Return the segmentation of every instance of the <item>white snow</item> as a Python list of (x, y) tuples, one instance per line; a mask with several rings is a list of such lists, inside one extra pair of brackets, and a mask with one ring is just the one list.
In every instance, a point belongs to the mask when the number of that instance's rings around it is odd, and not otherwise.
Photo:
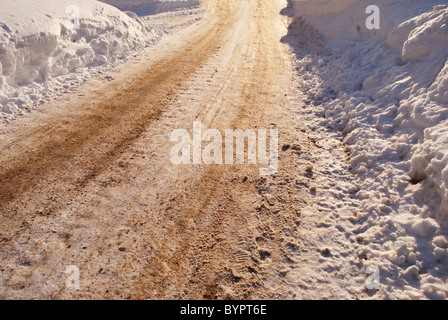
[[(363, 216), (352, 230), (345, 230), (362, 240), (359, 251), (364, 258), (363, 265), (377, 265), (381, 271), (382, 286), (374, 298), (446, 298), (448, 294), (447, 269), (448, 168), (448, 5), (447, 1), (351, 0), (312, 0), (308, 1), (292, 1), (295, 18), (288, 35), (295, 37), (295, 53), (298, 59), (298, 71), (302, 78), (301, 86), (308, 95), (308, 103), (317, 117), (313, 128), (325, 127), (341, 131), (349, 156), (349, 170), (355, 174), (356, 196)], [(366, 29), (366, 8), (373, 3), (380, 8), (380, 30)]]
[[(89, 0), (0, 0), (0, 82), (0, 116), (5, 124), (56, 96), (80, 85), (89, 78), (134, 56), (142, 50), (160, 40), (170, 30), (170, 25), (165, 26), (159, 22), (157, 26), (152, 26), (150, 19), (139, 18), (134, 12), (122, 12), (118, 9), (102, 2)], [(71, 18), (70, 5), (79, 8), (79, 26), (75, 26), (76, 20)], [(149, 6), (158, 6), (151, 1), (145, 1)]]

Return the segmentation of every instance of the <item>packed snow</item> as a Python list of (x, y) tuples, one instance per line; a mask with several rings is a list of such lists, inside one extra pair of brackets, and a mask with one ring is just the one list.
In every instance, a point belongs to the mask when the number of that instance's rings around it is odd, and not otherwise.
[[(147, 47), (157, 42), (171, 30), (172, 26), (165, 26), (161, 23), (154, 27), (150, 23), (155, 20), (139, 18), (135, 12), (123, 12), (113, 6), (97, 1), (83, 0), (0, 0), (1, 9), (0, 14), (0, 116), (5, 124), (24, 114), (50, 99), (80, 85), (90, 78), (134, 56)], [(152, 0), (138, 2), (147, 3), (147, 7), (161, 8), (159, 4), (155, 4)], [(129, 1), (110, 1), (116, 4), (130, 2)], [(194, 3), (188, 2), (191, 7)], [(179, 6), (185, 7), (185, 3)]]
[[(355, 177), (353, 190), (361, 211), (356, 214), (356, 222), (351, 231), (338, 227), (347, 233), (347, 246), (359, 245), (357, 252), (364, 266), (374, 265), (380, 268), (382, 286), (378, 292), (373, 292), (375, 298), (447, 298), (448, 292), (448, 238), (446, 232), (448, 213), (448, 5), (446, 1), (425, 0), (421, 1), (382, 0), (373, 2), (369, 0), (312, 0), (308, 1), (291, 1), (295, 18), (290, 27), (288, 39), (294, 38), (294, 52), (298, 60), (297, 66), (301, 79), (301, 87), (307, 94), (308, 110), (318, 115), (308, 129), (316, 132), (323, 128), (340, 132), (349, 158), (349, 169)], [(380, 29), (368, 29), (365, 22), (372, 14), (365, 9), (374, 3), (380, 10)], [(348, 262), (341, 256), (341, 265)]]
[[(303, 113), (308, 115), (303, 131), (309, 132), (320, 138), (323, 157), (339, 146), (331, 139), (325, 139), (329, 131), (338, 133), (346, 148), (350, 172), (355, 176), (352, 181), (344, 174), (344, 181), (336, 179), (343, 170), (339, 163), (325, 163), (319, 178), (329, 186), (319, 205), (304, 211), (304, 226), (323, 229), (337, 241), (327, 244), (323, 238), (309, 244), (324, 248), (310, 257), (321, 264), (319, 271), (310, 272), (310, 278), (327, 270), (339, 270), (336, 280), (351, 283), (347, 275), (355, 269), (352, 265), (377, 266), (380, 272), (380, 289), (368, 292), (375, 298), (447, 299), (448, 295), (448, 239), (446, 230), (448, 222), (448, 2), (441, 0), (376, 0), (321, 0), (291, 1), (295, 18), (284, 41), (292, 39), (301, 89), (308, 95)], [(166, 33), (162, 24), (157, 28), (150, 24), (156, 21), (143, 15), (198, 5), (199, 1), (106, 0), (102, 2), (87, 0), (0, 0), (0, 112), (3, 122), (10, 121), (54, 97), (81, 84), (87, 79), (127, 59), (159, 40)], [(368, 29), (366, 8), (374, 3), (380, 10), (380, 29)], [(79, 26), (73, 16), (79, 8)], [(321, 280), (311, 279), (310, 284), (319, 285)], [(345, 199), (343, 205), (331, 197)], [(326, 212), (325, 221), (320, 221), (322, 212)], [(306, 275), (299, 274), (300, 281), (305, 281)], [(332, 252), (322, 259), (322, 252)]]

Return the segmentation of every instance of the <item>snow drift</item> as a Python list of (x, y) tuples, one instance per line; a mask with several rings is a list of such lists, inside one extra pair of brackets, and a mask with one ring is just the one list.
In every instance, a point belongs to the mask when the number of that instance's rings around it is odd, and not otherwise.
[[(134, 13), (128, 15), (109, 5), (97, 1), (79, 0), (0, 0), (1, 5), (0, 20), (0, 109), (3, 119), (9, 119), (44, 101), (56, 93), (81, 83), (85, 77), (90, 76), (94, 67), (109, 66), (140, 50), (159, 37), (154, 31), (146, 28)], [(75, 20), (73, 11), (68, 10), (69, 6), (79, 9), (79, 20)], [(74, 25), (78, 21), (80, 25)]]
[[(448, 255), (446, 231), (448, 212), (448, 7), (447, 1), (351, 0), (311, 0), (307, 1), (292, 1), (296, 20), (290, 26), (289, 35), (295, 38), (295, 52), (300, 61), (299, 73), (304, 75), (302, 85), (315, 111), (321, 117), (315, 127), (324, 126), (341, 131), (350, 156), (349, 163), (351, 171), (356, 174), (357, 197), (362, 200), (362, 209), (368, 214), (361, 222), (360, 235), (369, 251), (369, 258), (378, 262), (386, 272), (386, 278), (390, 287), (382, 294), (387, 297), (422, 297), (414, 288), (419, 288), (427, 298), (446, 298), (448, 293), (446, 284)], [(369, 30), (366, 26), (366, 8), (373, 3), (380, 8), (380, 29)], [(402, 289), (396, 295), (392, 293), (398, 286)]]
[[(396, 177), (398, 184), (419, 183), (434, 192), (437, 199), (432, 199), (428, 214), (444, 218), (448, 218), (448, 170), (444, 170), (448, 162), (447, 136), (448, 98), (448, 7), (444, 1), (377, 1), (381, 9), (381, 30), (368, 30), (365, 26), (367, 1), (346, 0), (342, 1), (317, 0), (306, 2), (295, 2), (296, 12), (318, 31), (333, 54), (323, 56), (320, 64), (313, 66), (315, 73), (320, 75), (321, 83), (310, 89), (314, 97), (324, 98), (327, 123), (344, 131), (347, 144), (351, 145), (353, 167), (361, 173), (360, 166), (372, 167), (377, 161), (378, 168), (385, 164), (385, 160), (406, 164), (408, 169), (408, 176)], [(368, 145), (360, 146), (360, 140), (367, 140)]]

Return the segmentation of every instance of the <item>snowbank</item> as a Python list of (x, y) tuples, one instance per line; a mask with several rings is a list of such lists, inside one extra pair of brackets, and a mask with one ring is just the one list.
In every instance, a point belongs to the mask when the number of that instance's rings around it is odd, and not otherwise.
[[(77, 85), (92, 74), (92, 68), (111, 65), (142, 49), (160, 36), (145, 27), (135, 14), (128, 15), (111, 6), (100, 2), (88, 0), (1, 0), (0, 23), (0, 114), (5, 120), (12, 119), (17, 115), (35, 107), (57, 93)], [(79, 21), (69, 16), (75, 16), (76, 12), (68, 10), (69, 6), (79, 11)]]
[(114, 6), (123, 11), (130, 11), (135, 13), (139, 16), (143, 16), (183, 8), (187, 8), (199, 5), (199, 0), (99, 0)]
[[(316, 126), (324, 126), (342, 131), (349, 158), (350, 169), (356, 174), (357, 197), (362, 200), (361, 208), (367, 215), (360, 221), (359, 236), (368, 249), (369, 263), (375, 260), (385, 273), (382, 292), (385, 297), (417, 297), (446, 298), (448, 294), (447, 277), (448, 247), (446, 233), (448, 210), (448, 7), (447, 1), (351, 0), (311, 0), (292, 2), (296, 19), (290, 27), (290, 34), (297, 39), (295, 51), (301, 62), (299, 72), (303, 77), (303, 88), (308, 94), (308, 102), (321, 117)], [(366, 26), (366, 8), (373, 3), (380, 8), (380, 30), (369, 30)]]

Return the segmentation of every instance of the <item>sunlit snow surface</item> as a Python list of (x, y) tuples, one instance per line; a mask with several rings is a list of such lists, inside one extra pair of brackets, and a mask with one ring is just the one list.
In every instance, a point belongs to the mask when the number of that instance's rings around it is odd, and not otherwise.
[(368, 0), (347, 0), (341, 1), (311, 0), (307, 1), (292, 1), (296, 20), (290, 27), (287, 42), (293, 42), (295, 54), (299, 60), (297, 68), (302, 80), (301, 86), (307, 92), (309, 107), (320, 117), (314, 120), (314, 129), (325, 127), (342, 131), (349, 155), (349, 168), (355, 175), (356, 197), (360, 202), (360, 213), (356, 239), (364, 248), (358, 252), (365, 265), (376, 265), (380, 267), (383, 287), (376, 297), (401, 298), (446, 298), (448, 291), (447, 279), (448, 245), (446, 230), (448, 214), (448, 45), (448, 6), (446, 1), (396, 1), (390, 0), (374, 1), (380, 10), (380, 30), (366, 29), (366, 8), (373, 3)]

